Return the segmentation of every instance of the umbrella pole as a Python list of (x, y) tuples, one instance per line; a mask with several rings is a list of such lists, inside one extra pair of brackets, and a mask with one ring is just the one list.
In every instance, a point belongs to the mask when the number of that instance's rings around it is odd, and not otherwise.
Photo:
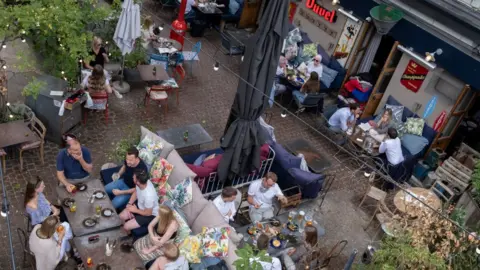
[(124, 67), (125, 57), (126, 56), (122, 55), (122, 59), (121, 70), (121, 76), (120, 85), (123, 86), (124, 76)]

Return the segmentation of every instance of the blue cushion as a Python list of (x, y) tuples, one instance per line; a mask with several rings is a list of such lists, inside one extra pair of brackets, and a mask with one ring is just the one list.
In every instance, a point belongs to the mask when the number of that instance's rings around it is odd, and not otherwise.
[(295, 179), (295, 184), (300, 186), (302, 193), (302, 198), (316, 198), (318, 194), (322, 188), (324, 179), (324, 175), (314, 173), (310, 172), (304, 171), (298, 168), (290, 168), (288, 171), (291, 176)]
[(277, 160), (284, 169), (287, 170), (291, 168), (300, 168), (301, 160), (301, 158), (295, 156), (290, 153), (279, 144), (275, 142), (271, 142), (271, 146), (272, 148), (275, 152), (275, 160)]
[(361, 91), (357, 89), (354, 89), (352, 92), (353, 97), (359, 102), (362, 103), (367, 102), (372, 91), (372, 89), (371, 87), (368, 91), (364, 92)]
[(425, 137), (409, 134), (404, 134), (401, 139), (401, 142), (404, 147), (413, 155), (415, 155), (421, 152), (429, 143), (428, 139), (424, 138)]
[(106, 185), (112, 182), (112, 175), (120, 170), (122, 166), (118, 166), (118, 167), (111, 168), (103, 170), (100, 171), (100, 175), (103, 181), (104, 185)]
[(331, 59), (329, 54), (325, 51), (321, 45), (319, 45), (318, 44), (317, 49), (318, 54), (322, 56), (322, 60), (321, 62), (322, 64), (327, 66), (331, 63)]
[(232, 0), (231, 2), (230, 0), (229, 7), (229, 11), (231, 14), (235, 14), (240, 8), (240, 4), (236, 1)]
[(207, 156), (207, 154), (203, 153), (205, 154), (200, 155), (194, 162), (193, 165), (197, 166), (201, 166), (201, 165)]
[(323, 70), (320, 81), (321, 80), (324, 83), (327, 88), (331, 88), (330, 87), (332, 83), (335, 79), (338, 73), (339, 72), (335, 70), (330, 68), (325, 65), (323, 65)]

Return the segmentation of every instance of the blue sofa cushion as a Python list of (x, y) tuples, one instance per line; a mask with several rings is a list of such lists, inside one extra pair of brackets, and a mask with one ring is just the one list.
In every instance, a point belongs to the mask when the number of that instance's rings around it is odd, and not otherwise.
[(302, 169), (296, 168), (289, 168), (288, 173), (295, 179), (295, 184), (300, 186), (302, 193), (302, 198), (316, 198), (321, 189), (323, 185), (324, 177), (323, 175), (301, 170)]
[(278, 161), (281, 166), (286, 170), (290, 169), (291, 168), (300, 168), (301, 160), (301, 158), (295, 156), (290, 153), (281, 145), (275, 142), (272, 142), (271, 146), (272, 148), (275, 152), (275, 160)]
[(372, 91), (372, 89), (371, 87), (368, 91), (364, 92), (361, 91), (357, 89), (354, 89), (352, 92), (353, 97), (359, 102), (362, 103), (367, 102)]
[(122, 166), (118, 166), (118, 167), (111, 168), (103, 170), (100, 171), (100, 175), (102, 180), (104, 184), (105, 185), (110, 184), (108, 183), (112, 182), (112, 175), (120, 170)]
[(346, 73), (346, 71), (340, 64), (336, 59), (331, 59), (329, 65), (328, 63), (328, 67), (337, 71), (338, 73), (335, 79), (332, 83), (331, 88), (340, 88), (345, 77)]
[(320, 79), (322, 83), (327, 87), (325, 88), (330, 88), (330, 87), (332, 83), (335, 79), (338, 74), (338, 71), (335, 70), (330, 68), (327, 66), (323, 65), (323, 71)]
[(236, 14), (236, 12), (240, 9), (240, 5), (237, 1), (233, 0), (231, 0), (229, 4), (229, 10), (230, 14)]
[(424, 150), (424, 149), (429, 143), (428, 139), (424, 137), (410, 134), (404, 134), (401, 139), (401, 144), (409, 151), (411, 155), (415, 155), (419, 153)]

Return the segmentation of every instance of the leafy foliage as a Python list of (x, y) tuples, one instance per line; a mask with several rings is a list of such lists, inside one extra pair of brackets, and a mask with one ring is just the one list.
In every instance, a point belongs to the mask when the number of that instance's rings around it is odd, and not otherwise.
[(412, 239), (409, 235), (405, 235), (395, 238), (387, 237), (382, 240), (380, 249), (375, 252), (373, 258), (372, 263), (365, 268), (375, 270), (380, 269), (384, 270), (407, 269), (416, 269), (437, 270), (448, 269), (443, 258), (434, 253), (432, 253), (425, 247), (411, 245)]
[(239, 270), (262, 270), (263, 268), (260, 262), (272, 262), (272, 258), (266, 254), (266, 250), (262, 250), (257, 253), (250, 244), (245, 244), (244, 247), (235, 251), (238, 258), (234, 263), (235, 268)]
[(113, 12), (109, 8), (97, 6), (97, 0), (31, 0), (27, 2), (19, 5), (7, 5), (2, 1), (0, 7), (0, 38), (9, 41), (20, 38), (25, 38), (31, 40), (34, 45), (35, 52), (43, 58), (42, 61), (45, 71), (55, 76), (65, 78), (74, 83), (78, 71), (79, 59), (90, 60), (89, 51), (93, 33), (87, 29), (87, 25), (92, 24), (99, 24)]
[(135, 43), (135, 47), (132, 52), (126, 55), (125, 58), (125, 63), (124, 63), (126, 68), (136, 68), (138, 64), (142, 64), (145, 63), (146, 59), (147, 53), (145, 49), (141, 44), (141, 42), (138, 38)]
[(472, 188), (472, 194), (474, 198), (477, 203), (480, 203), (480, 161), (475, 164), (475, 167), (471, 178), (473, 190)]
[(31, 96), (36, 100), (42, 88), (43, 88), (46, 86), (46, 82), (42, 81), (39, 81), (37, 78), (33, 77), (31, 81), (22, 89), (22, 95), (26, 97), (29, 96)]

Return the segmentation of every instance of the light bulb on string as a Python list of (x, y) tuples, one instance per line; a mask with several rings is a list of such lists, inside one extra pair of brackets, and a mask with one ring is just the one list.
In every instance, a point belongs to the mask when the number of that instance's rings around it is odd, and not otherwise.
[(214, 70), (217, 71), (219, 70), (219, 62), (216, 62), (214, 66)]
[(21, 37), (21, 42), (24, 43), (26, 42), (26, 40), (24, 36)]
[(284, 108), (284, 110), (282, 110), (281, 115), (282, 118), (285, 118), (287, 116), (287, 112)]
[(2, 66), (3, 69), (7, 69), (7, 66), (5, 65)]
[(8, 102), (7, 101), (6, 106), (10, 106), (10, 103)]
[(24, 30), (22, 30), (21, 33), (21, 34), (25, 35), (23, 34), (26, 34), (26, 31)]
[(64, 75), (66, 73), (63, 71), (61, 71), (61, 74)]
[(241, 60), (243, 63), (244, 59), (244, 55), (242, 55)]
[(333, 0), (332, 2), (332, 6), (333, 4), (334, 6), (340, 3), (340, 1), (338, 0)]
[(81, 59), (79, 59), (79, 63), (83, 63), (83, 60)]
[(2, 217), (6, 217), (9, 213), (9, 205), (7, 201), (5, 200), (3, 204), (2, 203), (1, 211), (0, 213)]
[(4, 50), (7, 46), (5, 42), (2, 43), (2, 48), (4, 48)]
[(164, 27), (163, 28), (163, 24), (161, 25), (157, 28), (161, 31), (163, 31)]

